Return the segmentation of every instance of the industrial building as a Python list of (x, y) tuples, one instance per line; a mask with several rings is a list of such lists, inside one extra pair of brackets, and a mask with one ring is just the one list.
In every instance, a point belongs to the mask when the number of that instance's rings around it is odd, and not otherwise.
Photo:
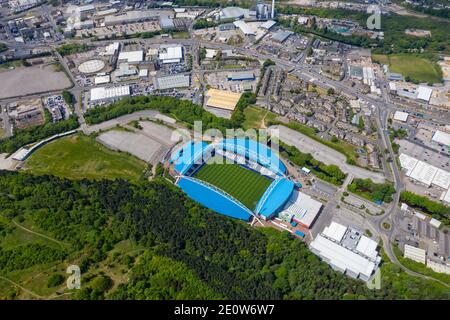
[(255, 76), (253, 72), (230, 72), (227, 77), (228, 80), (231, 81), (238, 81), (251, 80), (255, 80)]
[(110, 15), (105, 17), (104, 22), (105, 26), (110, 26), (122, 24), (127, 24), (131, 23), (147, 21), (152, 20), (159, 20), (159, 13), (152, 11), (129, 11), (119, 15)]
[(407, 112), (397, 111), (396, 111), (394, 115), (394, 120), (403, 122), (407, 122), (407, 121), (409, 114)]
[(155, 82), (154, 84), (156, 89), (160, 90), (164, 90), (178, 88), (185, 88), (190, 86), (190, 75), (188, 74), (177, 74), (173, 75), (165, 76), (160, 76), (155, 78)]
[(261, 24), (260, 28), (264, 29), (269, 30), (274, 26), (276, 25), (276, 22), (272, 20), (269, 20), (265, 22), (266, 23)]
[(417, 90), (417, 99), (420, 100), (424, 101), (428, 103), (431, 97), (433, 90), (432, 88), (423, 86), (419, 86)]
[(450, 147), (450, 134), (439, 130), (437, 130), (434, 135), (433, 134), (432, 141)]
[(183, 59), (183, 48), (180, 46), (163, 46), (165, 47), (161, 47), (159, 54), (159, 59), (163, 64), (174, 63), (180, 63)]
[(353, 278), (357, 278), (368, 281), (380, 264), (381, 258), (377, 250), (377, 242), (361, 234), (361, 232), (349, 227), (344, 226), (333, 221), (330, 225), (325, 228), (310, 244), (310, 250), (321, 258), (330, 265), (333, 269), (341, 272)]
[(106, 75), (102, 76), (98, 76), (94, 78), (94, 81), (95, 85), (105, 84), (110, 82), (110, 75)]
[(107, 87), (102, 87), (92, 88), (90, 91), (90, 100), (91, 102), (95, 102), (112, 101), (130, 95), (130, 87), (127, 85), (124, 86), (114, 87), (105, 88)]
[(142, 50), (139, 50), (135, 51), (131, 51), (125, 52), (123, 51), (119, 53), (118, 60), (121, 61), (125, 61), (128, 63), (133, 64), (142, 62), (144, 59), (144, 53)]
[(240, 29), (241, 32), (246, 36), (254, 36), (256, 35), (256, 31), (248, 24), (244, 21), (240, 20), (234, 22), (235, 27)]
[(279, 42), (277, 43), (282, 43), (288, 39), (293, 33), (292, 31), (285, 30), (281, 30), (276, 32), (272, 35), (272, 41)]
[(426, 262), (426, 251), (422, 249), (411, 246), (412, 245), (405, 244), (404, 249), (404, 257), (420, 263), (425, 264)]
[(165, 30), (170, 30), (175, 29), (174, 19), (173, 19), (169, 17), (160, 17), (159, 23), (161, 28)]
[(238, 102), (242, 94), (243, 93), (237, 93), (229, 91), (214, 89), (208, 89), (206, 96), (208, 97), (207, 104), (208, 107), (223, 109), (232, 111), (235, 109)]
[(438, 187), (447, 190), (450, 186), (450, 172), (446, 171), (414, 158), (408, 155), (401, 153), (399, 157), (400, 164), (406, 175), (408, 177), (419, 182), (427, 187), (433, 184)]
[(233, 19), (237, 19), (250, 18), (250, 11), (249, 9), (245, 9), (238, 7), (228, 7), (224, 8), (219, 12), (218, 19), (223, 20)]

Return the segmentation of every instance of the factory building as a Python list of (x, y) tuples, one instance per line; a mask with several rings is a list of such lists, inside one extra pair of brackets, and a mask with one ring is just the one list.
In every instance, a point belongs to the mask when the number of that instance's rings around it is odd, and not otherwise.
[(381, 258), (377, 250), (377, 242), (361, 234), (361, 232), (352, 228), (339, 224), (333, 221), (330, 225), (325, 228), (310, 244), (310, 250), (331, 266), (334, 270), (339, 271), (353, 278), (358, 278), (367, 282), (381, 263)]
[(129, 11), (125, 13), (118, 15), (114, 15), (106, 16), (104, 20), (105, 26), (109, 26), (139, 22), (154, 20), (159, 20), (159, 14), (155, 12), (151, 11)]
[(93, 102), (99, 103), (100, 102), (113, 101), (120, 98), (128, 96), (130, 96), (130, 87), (127, 85), (123, 86), (117, 87), (111, 87), (107, 88), (105, 87), (100, 87), (92, 88), (90, 91), (90, 101)]
[(230, 72), (227, 77), (228, 80), (231, 81), (238, 81), (251, 80), (255, 80), (255, 76), (253, 72)]
[(163, 64), (174, 63), (180, 63), (183, 59), (183, 48), (180, 46), (164, 46), (166, 47), (161, 47), (159, 54), (159, 59)]
[(161, 90), (173, 89), (178, 88), (185, 88), (190, 86), (190, 75), (188, 74), (177, 74), (173, 75), (156, 77), (155, 80), (154, 84), (156, 89)]
[(144, 52), (141, 50), (136, 50), (138, 51), (133, 51), (123, 52), (125, 51), (120, 52), (119, 56), (118, 57), (118, 61), (125, 61), (130, 64), (136, 64), (142, 62), (144, 59)]
[(214, 89), (209, 89), (206, 95), (208, 96), (207, 105), (209, 107), (228, 110), (232, 112), (235, 108), (242, 94), (229, 91)]

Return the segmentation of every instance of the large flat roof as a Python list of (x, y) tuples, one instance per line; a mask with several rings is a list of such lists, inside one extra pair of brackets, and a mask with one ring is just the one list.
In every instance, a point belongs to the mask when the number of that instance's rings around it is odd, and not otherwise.
[(169, 63), (169, 61), (173, 61), (177, 62), (181, 60), (183, 57), (183, 51), (181, 46), (167, 46), (161, 48), (162, 50), (159, 54), (159, 59), (164, 61), (162, 62), (165, 63)]
[(120, 52), (118, 59), (119, 60), (125, 60), (129, 63), (143, 62), (144, 52), (141, 50), (136, 50), (138, 51), (133, 51), (123, 52), (125, 51)]
[(430, 186), (436, 174), (438, 169), (435, 167), (429, 164), (422, 161), (418, 161), (417, 165), (415, 167), (412, 171), (410, 175), (410, 178), (414, 179), (428, 186)]
[(243, 93), (237, 93), (229, 91), (214, 89), (210, 89), (207, 91), (207, 95), (209, 98), (207, 102), (207, 106), (217, 108), (229, 110), (233, 111), (235, 109), (238, 102), (242, 94)]
[(304, 193), (298, 191), (294, 191), (291, 198), (284, 208), (280, 215), (286, 214), (289, 215), (293, 215), (293, 219), (297, 222), (309, 228), (312, 224), (316, 218), (322, 207), (322, 203), (312, 198), (308, 195)]
[(427, 102), (430, 100), (433, 89), (429, 87), (421, 86), (420, 85), (417, 91), (418, 95), (417, 94), (417, 99), (423, 100)]
[(130, 95), (130, 88), (127, 84), (126, 86), (114, 87), (107, 88), (103, 87), (92, 88), (90, 92), (90, 101), (95, 101), (102, 100), (111, 99), (119, 97), (128, 96)]
[(439, 130), (437, 130), (434, 135), (433, 134), (432, 140), (438, 143), (448, 146), (450, 146), (450, 134)]
[(190, 75), (188, 74), (177, 74), (173, 75), (165, 76), (155, 78), (155, 84), (157, 89), (162, 90), (174, 88), (187, 87), (191, 86), (190, 85)]
[(330, 263), (334, 267), (339, 269), (344, 272), (348, 272), (349, 271), (357, 276), (362, 274), (364, 279), (368, 279), (376, 268), (376, 264), (360, 255), (350, 250), (349, 250), (335, 242), (326, 238), (319, 234), (310, 245), (311, 248)]
[(409, 114), (407, 112), (397, 111), (396, 111), (394, 115), (394, 120), (405, 122), (407, 121)]

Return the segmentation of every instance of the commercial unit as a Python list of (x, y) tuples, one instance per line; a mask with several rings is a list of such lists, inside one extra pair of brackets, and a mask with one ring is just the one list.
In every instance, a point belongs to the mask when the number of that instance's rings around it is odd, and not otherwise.
[(322, 258), (326, 262), (335, 270), (339, 271), (353, 278), (357, 278), (368, 281), (381, 262), (381, 258), (377, 250), (377, 243), (373, 240), (361, 234), (361, 232), (351, 228), (344, 226), (333, 221), (330, 225), (324, 229), (322, 233), (318, 235), (310, 245), (311, 251)]
[(409, 114), (407, 112), (397, 111), (396, 111), (394, 115), (394, 120), (404, 122), (406, 122), (408, 118)]
[(246, 36), (252, 36), (256, 35), (256, 33), (251, 26), (244, 21), (240, 20), (234, 22), (235, 27), (240, 29), (241, 32)]
[(420, 263), (425, 264), (426, 262), (426, 251), (422, 249), (411, 246), (412, 245), (405, 244), (404, 249), (404, 257)]
[(438, 169), (435, 167), (427, 163), (419, 160), (415, 167), (412, 171), (409, 177), (413, 179), (418, 181), (426, 186), (430, 186), (436, 174)]
[(125, 61), (129, 63), (139, 63), (143, 61), (144, 59), (144, 53), (142, 50), (139, 50), (135, 51), (131, 51), (125, 52), (123, 51), (119, 53), (118, 60), (121, 61)]
[(418, 100), (422, 100), (426, 102), (429, 102), (433, 89), (429, 87), (421, 86), (419, 86), (417, 90), (417, 98)]
[(433, 134), (432, 141), (450, 147), (450, 134), (442, 131), (437, 130), (434, 135)]
[(251, 80), (255, 80), (255, 76), (253, 72), (230, 72), (227, 77), (228, 80), (231, 81), (238, 81)]
[(159, 54), (159, 59), (163, 64), (174, 63), (179, 63), (182, 61), (183, 57), (183, 48), (180, 46), (163, 46), (165, 47), (161, 47)]
[(110, 76), (108, 75), (104, 75), (106, 76), (98, 76), (94, 78), (94, 81), (95, 85), (105, 84), (110, 82)]
[(103, 87), (92, 88), (90, 91), (90, 101), (93, 102), (98, 102), (114, 100), (120, 98), (131, 95), (130, 94), (130, 87), (127, 85), (123, 86), (115, 87), (111, 87), (107, 88)]
[(177, 74), (173, 75), (156, 77), (155, 79), (155, 83), (154, 84), (156, 89), (160, 90), (164, 90), (178, 88), (189, 87), (190, 85), (190, 75), (188, 74)]
[(406, 169), (405, 175), (412, 179), (416, 180), (425, 185), (429, 186), (432, 184), (440, 188), (445, 189), (450, 189), (450, 172), (441, 169), (402, 153), (399, 157), (400, 164), (402, 169)]
[(236, 107), (237, 104), (242, 94), (243, 93), (237, 93), (229, 91), (214, 89), (207, 90), (207, 98), (208, 96), (207, 105), (209, 107), (223, 109), (233, 111)]

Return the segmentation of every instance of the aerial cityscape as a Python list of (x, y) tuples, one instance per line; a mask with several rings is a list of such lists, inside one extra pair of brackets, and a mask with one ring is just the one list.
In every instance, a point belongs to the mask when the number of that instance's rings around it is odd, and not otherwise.
[[(236, 0), (232, 1), (200, 0), (0, 0), (0, 300), (450, 300), (450, 3), (446, 0)], [(188, 308), (179, 314), (194, 314), (198, 310)]]

